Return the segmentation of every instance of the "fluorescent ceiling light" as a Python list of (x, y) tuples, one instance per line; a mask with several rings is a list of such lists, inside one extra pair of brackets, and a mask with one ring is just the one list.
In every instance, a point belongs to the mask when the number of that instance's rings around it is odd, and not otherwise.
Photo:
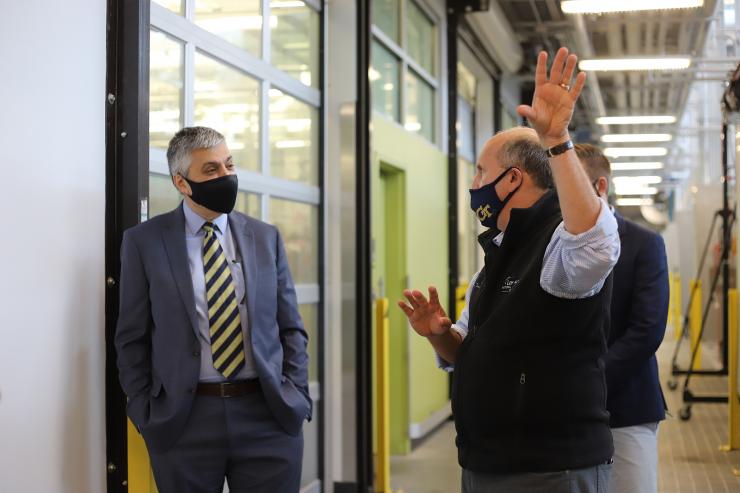
[(616, 203), (619, 206), (649, 206), (654, 205), (654, 200), (651, 198), (617, 198)]
[(619, 176), (611, 178), (616, 186), (624, 185), (649, 184), (657, 184), (662, 182), (662, 177), (658, 176)]
[(601, 141), (609, 143), (642, 142), (666, 142), (672, 140), (672, 134), (606, 134), (601, 137)]
[(563, 13), (570, 14), (601, 13), (608, 13), (634, 11), (671, 9), (694, 8), (703, 6), (704, 0), (568, 0), (560, 2)]
[(640, 124), (671, 124), (676, 122), (677, 120), (675, 116), (665, 115), (653, 115), (649, 116), (623, 116), (601, 117), (596, 119), (597, 124), (604, 125)]
[(298, 8), (306, 6), (303, 1), (295, 0), (289, 0), (287, 1), (274, 1), (270, 2), (270, 9), (291, 8)]
[(688, 68), (692, 60), (688, 57), (662, 57), (660, 58), (623, 58), (595, 59), (583, 60), (579, 62), (579, 69), (583, 71), (637, 71), (660, 70), (683, 70)]
[(616, 187), (615, 191), (616, 195), (624, 196), (627, 195), (631, 196), (638, 195), (654, 195), (658, 193), (658, 189), (654, 187), (631, 187)]
[(632, 162), (628, 163), (611, 163), (611, 171), (622, 171), (645, 170), (653, 170), (662, 169), (665, 165), (661, 162)]
[(667, 148), (663, 147), (608, 147), (604, 149), (604, 154), (609, 157), (619, 158), (620, 157), (643, 156), (665, 156), (668, 152)]

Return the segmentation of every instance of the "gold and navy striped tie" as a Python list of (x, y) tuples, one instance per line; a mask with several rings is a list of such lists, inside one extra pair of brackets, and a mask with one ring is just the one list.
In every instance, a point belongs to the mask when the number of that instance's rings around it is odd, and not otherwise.
[(214, 231), (215, 227), (212, 223), (206, 222), (203, 226), (205, 233), (203, 248), (203, 256), (212, 353), (214, 366), (224, 377), (229, 378), (237, 373), (244, 367), (245, 361), (243, 338), (240, 317), (236, 299), (235, 288), (228, 262)]

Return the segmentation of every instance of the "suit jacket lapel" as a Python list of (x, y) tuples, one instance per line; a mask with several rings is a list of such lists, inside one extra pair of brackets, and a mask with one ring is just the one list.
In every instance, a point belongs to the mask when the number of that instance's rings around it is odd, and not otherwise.
[[(229, 214), (229, 225), (232, 236), (238, 247), (242, 261), (242, 268), (244, 273), (246, 289), (247, 307), (247, 313), (249, 318), (250, 328), (254, 320), (257, 277), (257, 267), (254, 243), (254, 236), (251, 229), (243, 218), (236, 214)], [(252, 331), (252, 337), (254, 340), (254, 331)]]
[(614, 214), (618, 224), (618, 231), (620, 238), (621, 239), (626, 236), (627, 232), (625, 220), (619, 213), (615, 211)]
[(185, 221), (182, 205), (170, 213), (170, 220), (168, 225), (162, 232), (163, 240), (167, 254), (172, 274), (196, 336), (198, 336), (198, 321), (196, 312), (192, 280), (190, 273), (189, 262), (185, 238)]

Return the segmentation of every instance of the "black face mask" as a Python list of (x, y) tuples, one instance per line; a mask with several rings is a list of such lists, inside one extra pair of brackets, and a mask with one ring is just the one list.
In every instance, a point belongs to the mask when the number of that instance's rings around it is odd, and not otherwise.
[(499, 214), (512, 197), (521, 187), (521, 183), (503, 199), (500, 199), (496, 191), (495, 186), (515, 167), (510, 167), (505, 170), (492, 182), (477, 189), (470, 189), (470, 207), (476, 214), (479, 220), (484, 227), (492, 228), (497, 227), (497, 219)]
[(192, 191), (191, 198), (194, 202), (212, 211), (229, 214), (233, 209), (236, 201), (238, 189), (238, 179), (236, 175), (226, 175), (221, 177), (200, 182), (195, 182), (183, 177), (187, 181), (190, 186)]

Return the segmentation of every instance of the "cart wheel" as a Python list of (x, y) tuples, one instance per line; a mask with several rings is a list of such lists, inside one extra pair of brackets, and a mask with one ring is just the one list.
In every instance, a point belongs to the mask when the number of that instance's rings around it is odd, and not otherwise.
[(682, 421), (686, 421), (690, 420), (691, 416), (691, 406), (687, 404), (688, 405), (685, 405), (680, 409), (679, 416)]
[(671, 391), (676, 390), (676, 389), (678, 386), (678, 382), (674, 379), (670, 379), (667, 383), (668, 387)]

